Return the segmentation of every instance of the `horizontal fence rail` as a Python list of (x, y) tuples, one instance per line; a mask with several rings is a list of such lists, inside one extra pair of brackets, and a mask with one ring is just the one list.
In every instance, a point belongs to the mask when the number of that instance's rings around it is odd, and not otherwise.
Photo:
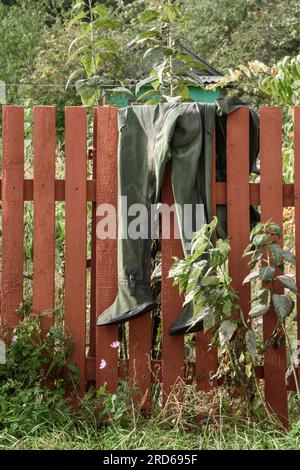
[[(153, 360), (152, 347), (152, 321), (150, 313), (130, 322), (128, 329), (128, 359), (121, 359), (112, 344), (119, 339), (119, 328), (115, 326), (95, 327), (96, 316), (113, 302), (117, 289), (117, 240), (101, 240), (96, 238), (97, 206), (105, 202), (117, 207), (117, 151), (118, 147), (117, 108), (105, 106), (93, 109), (93, 149), (88, 151), (87, 114), (85, 107), (67, 107), (65, 111), (65, 180), (55, 179), (56, 149), (55, 107), (39, 106), (34, 108), (33, 142), (34, 156), (34, 179), (24, 179), (24, 108), (17, 106), (4, 106), (2, 116), (2, 178), (0, 182), (0, 195), (2, 214), (1, 322), (12, 329), (19, 320), (16, 312), (23, 300), (24, 242), (24, 202), (32, 203), (34, 211), (33, 246), (33, 312), (37, 313), (53, 309), (55, 293), (55, 202), (65, 202), (64, 322), (75, 343), (72, 360), (80, 370), (80, 392), (82, 396), (90, 383), (95, 383), (97, 388), (105, 383), (108, 391), (117, 391), (119, 379), (127, 378), (135, 390), (134, 399), (142, 401), (145, 410), (151, 410), (151, 385), (161, 383), (164, 402), (179, 377), (189, 382), (193, 376), (200, 390), (207, 391), (216, 384), (210, 381), (211, 372), (217, 370), (217, 352), (209, 348), (210, 336), (199, 331), (195, 336), (195, 363), (185, 361), (183, 336), (169, 336), (168, 330), (182, 309), (182, 300), (168, 275), (174, 256), (183, 257), (180, 239), (162, 240), (162, 284), (161, 288), (162, 342), (161, 360)], [(216, 214), (216, 205), (226, 205), (228, 230), (232, 248), (229, 260), (229, 270), (235, 289), (239, 292), (242, 309), (247, 313), (251, 298), (250, 287), (242, 282), (247, 273), (247, 261), (240, 258), (249, 239), (250, 229), (249, 205), (260, 206), (262, 221), (272, 220), (282, 226), (284, 207), (295, 207), (295, 242), (297, 283), (300, 288), (300, 108), (295, 108), (294, 132), (295, 148), (295, 184), (284, 184), (282, 166), (282, 110), (273, 106), (260, 109), (260, 183), (249, 182), (249, 110), (245, 107), (231, 114), (227, 121), (227, 183), (216, 182), (215, 149), (213, 153), (212, 192), (212, 213)], [(256, 368), (258, 377), (264, 379), (265, 398), (270, 408), (276, 412), (283, 424), (287, 423), (287, 391), (296, 389), (292, 378), (287, 387), (285, 380), (287, 364), (285, 343), (283, 339), (278, 349), (267, 348), (264, 354), (264, 365)], [(170, 176), (171, 164), (166, 168), (160, 201), (170, 204), (174, 203)], [(270, 336), (276, 324), (275, 312), (270, 312), (263, 320), (264, 341)], [(90, 278), (87, 277), (87, 246), (88, 234), (91, 238)], [(42, 328), (45, 332), (53, 322), (50, 316), (42, 319)], [(298, 339), (300, 340), (300, 302), (297, 298)], [(93, 167), (92, 179), (87, 179), (87, 167), (90, 159)], [(91, 221), (87, 221), (87, 206), (92, 202)], [(87, 300), (87, 278), (89, 283), (90, 300)], [(100, 368), (100, 362), (105, 359), (106, 368)], [(282, 293), (278, 285), (277, 292)]]

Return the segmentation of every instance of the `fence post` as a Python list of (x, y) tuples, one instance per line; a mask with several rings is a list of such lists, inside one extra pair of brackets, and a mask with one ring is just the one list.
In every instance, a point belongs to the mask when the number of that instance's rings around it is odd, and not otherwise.
[(71, 359), (80, 370), (80, 392), (83, 396), (85, 389), (85, 369), (86, 347), (86, 255), (87, 233), (87, 208), (86, 195), (87, 161), (86, 157), (87, 151), (87, 124), (86, 109), (82, 107), (66, 107), (65, 112), (66, 167), (66, 227), (65, 270), (65, 325), (75, 344)]
[[(296, 271), (297, 287), (300, 292), (300, 107), (296, 107), (294, 111), (294, 195), (295, 217), (294, 216), (295, 224), (295, 243), (296, 265)], [(298, 341), (297, 350), (299, 353), (300, 341), (300, 299), (297, 295), (297, 337)], [(300, 380), (300, 368), (297, 363), (298, 369), (298, 380)], [(297, 355), (297, 359), (299, 362), (300, 355)]]
[[(168, 274), (173, 262), (173, 257), (183, 258), (183, 253), (181, 240), (174, 238), (174, 226), (176, 213), (170, 221), (170, 240), (162, 239), (161, 243), (162, 247), (162, 281), (161, 285), (162, 295), (162, 324), (163, 328), (162, 341), (162, 376), (163, 398), (165, 402), (177, 380), (184, 377), (184, 335), (169, 336), (169, 329), (177, 319), (182, 309), (183, 301), (178, 292), (178, 288), (173, 286), (173, 279), (169, 278)], [(174, 201), (171, 183), (171, 165), (167, 164), (163, 181), (161, 201), (171, 207)], [(162, 217), (162, 226), (164, 223), (164, 217)]]
[[(96, 201), (97, 208), (102, 204), (110, 204), (115, 207), (117, 212), (118, 196), (118, 184), (117, 159), (118, 137), (117, 115), (118, 109), (113, 107), (100, 107), (96, 109), (97, 117), (97, 145), (96, 149), (97, 155)], [(100, 239), (96, 238), (96, 315), (102, 312), (114, 302), (117, 291), (118, 280), (117, 271), (117, 239)], [(113, 325), (109, 326), (100, 326), (96, 327), (96, 388), (98, 389), (101, 385), (106, 384), (106, 390), (110, 392), (116, 392), (118, 381), (118, 350), (111, 347), (112, 342), (118, 340), (118, 334), (119, 330), (118, 326)], [(100, 369), (100, 363), (103, 359), (104, 368)]]
[(3, 116), (2, 120), (3, 130), (3, 169), (2, 192), (2, 267), (1, 290), (1, 326), (12, 328), (18, 323), (19, 319), (16, 312), (23, 300), (23, 270), (24, 264), (23, 241), (24, 231), (23, 227), (24, 221), (24, 111), (23, 107), (15, 106), (3, 106)]
[[(54, 309), (55, 269), (55, 150), (56, 144), (55, 107), (38, 106), (34, 108), (34, 175), (33, 188), (34, 210), (33, 261), (33, 313), (41, 313)], [(53, 323), (53, 315), (50, 314), (41, 316), (41, 325), (43, 333), (46, 334)]]
[[(260, 114), (260, 129), (261, 181), (260, 185), (261, 205), (261, 217), (263, 223), (271, 219), (282, 228), (283, 224), (282, 159), (282, 112), (281, 108), (271, 107), (262, 107)], [(281, 331), (281, 344), (279, 348), (269, 347), (265, 348), (264, 363), (265, 393), (266, 401), (270, 407), (278, 416), (284, 426), (287, 426), (288, 409), (287, 406), (287, 390), (285, 382), (286, 364), (286, 348), (283, 334)], [(264, 342), (268, 341), (277, 325), (277, 318), (273, 309), (264, 316), (263, 326)], [(277, 284), (276, 293), (283, 293), (283, 288)]]

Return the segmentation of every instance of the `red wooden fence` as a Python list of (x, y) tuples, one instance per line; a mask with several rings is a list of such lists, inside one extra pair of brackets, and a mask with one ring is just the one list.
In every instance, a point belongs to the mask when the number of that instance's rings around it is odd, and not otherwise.
[[(168, 329), (181, 310), (182, 300), (167, 275), (174, 256), (182, 256), (181, 242), (173, 239), (162, 241), (162, 361), (151, 359), (151, 314), (132, 321), (129, 326), (129, 361), (119, 360), (117, 349), (111, 347), (112, 342), (118, 340), (118, 326), (95, 327), (95, 316), (113, 302), (117, 287), (117, 240), (100, 240), (96, 238), (97, 206), (103, 203), (117, 204), (117, 109), (105, 106), (94, 109), (93, 178), (87, 179), (87, 137), (87, 120), (86, 109), (82, 107), (67, 107), (65, 113), (65, 155), (66, 169), (65, 180), (55, 180), (55, 108), (40, 106), (34, 109), (34, 180), (24, 180), (24, 111), (22, 107), (4, 105), (2, 118), (3, 138), (3, 171), (1, 183), (2, 227), (1, 323), (13, 328), (18, 320), (16, 311), (23, 299), (23, 233), (24, 201), (34, 201), (34, 240), (33, 311), (38, 312), (50, 310), (54, 307), (55, 275), (55, 201), (66, 201), (65, 268), (65, 324), (76, 342), (72, 359), (81, 370), (80, 389), (83, 395), (88, 382), (95, 382), (97, 388), (104, 382), (111, 393), (117, 390), (119, 377), (127, 376), (140, 392), (136, 399), (144, 398), (144, 408), (149, 410), (151, 406), (151, 383), (161, 381), (165, 399), (179, 377), (185, 378), (184, 340), (182, 336), (168, 336)], [(212, 213), (218, 204), (228, 205), (228, 227), (232, 248), (229, 261), (229, 268), (235, 287), (240, 293), (243, 310), (247, 312), (251, 295), (249, 285), (241, 285), (247, 271), (247, 263), (240, 258), (249, 238), (249, 204), (260, 205), (263, 222), (271, 218), (282, 226), (284, 207), (295, 206), (295, 248), (297, 256), (296, 272), (300, 289), (300, 108), (295, 108), (295, 184), (283, 184), (282, 169), (282, 113), (280, 108), (268, 107), (260, 110), (260, 144), (261, 172), (260, 183), (249, 183), (249, 113), (247, 108), (243, 108), (229, 116), (227, 130), (227, 183), (217, 183), (214, 165), (212, 183)], [(285, 424), (287, 419), (286, 353), (284, 341), (279, 349), (266, 348), (264, 366), (257, 369), (260, 377), (264, 378), (266, 401)], [(212, 385), (209, 379), (210, 372), (217, 368), (217, 356), (215, 350), (207, 351), (210, 335), (196, 334), (196, 353), (195, 374), (199, 389), (208, 390)], [(90, 319), (87, 323), (86, 279), (87, 259), (87, 202), (92, 202), (92, 239)], [(173, 199), (170, 180), (170, 167), (167, 167), (162, 192), (162, 202), (173, 204)], [(269, 337), (275, 325), (275, 313), (264, 316), (264, 339)], [(45, 331), (51, 323), (51, 317), (45, 316), (41, 324)], [(298, 297), (298, 337), (300, 340), (300, 303)], [(102, 358), (108, 364), (103, 370), (98, 367)], [(87, 350), (87, 335), (89, 339), (89, 350)]]

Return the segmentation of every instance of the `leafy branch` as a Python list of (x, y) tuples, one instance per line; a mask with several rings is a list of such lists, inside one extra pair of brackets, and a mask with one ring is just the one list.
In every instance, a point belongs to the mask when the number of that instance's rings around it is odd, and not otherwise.
[(112, 37), (112, 32), (120, 26), (120, 22), (113, 17), (111, 11), (102, 4), (98, 4), (94, 6), (92, 0), (76, 0), (73, 9), (73, 17), (70, 21), (68, 27), (72, 27), (77, 26), (79, 33), (70, 44), (68, 54), (69, 58), (69, 62), (76, 64), (76, 67), (69, 77), (66, 85), (66, 89), (74, 79), (84, 76), (75, 82), (76, 89), (85, 105), (99, 104), (100, 92), (100, 85), (109, 82), (114, 81), (118, 75), (120, 60), (119, 45)]
[[(183, 14), (179, 0), (164, 0), (157, 6), (153, 1), (153, 8), (147, 9), (139, 15), (139, 19), (144, 26), (149, 28), (143, 31), (133, 40), (129, 43), (129, 47), (134, 47), (145, 48), (144, 56), (144, 60), (152, 56), (154, 59), (154, 64), (149, 76), (144, 79), (137, 84), (135, 92), (138, 101), (147, 101), (148, 104), (154, 104), (160, 101), (165, 101), (173, 103), (189, 100), (189, 92), (188, 85), (204, 86), (202, 80), (195, 72), (195, 70), (203, 70), (203, 65), (193, 59), (191, 55), (183, 51), (180, 42), (180, 37), (179, 30), (187, 31), (188, 17)], [(153, 87), (139, 96), (140, 89), (145, 86), (149, 86)]]

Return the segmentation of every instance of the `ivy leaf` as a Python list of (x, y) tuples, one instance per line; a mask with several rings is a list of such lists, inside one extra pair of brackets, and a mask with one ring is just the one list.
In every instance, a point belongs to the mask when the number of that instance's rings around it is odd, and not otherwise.
[(219, 337), (221, 345), (223, 345), (227, 342), (229, 342), (235, 332), (237, 328), (237, 324), (231, 320), (226, 320), (221, 323), (221, 324), (219, 328)]
[(270, 304), (265, 305), (263, 304), (259, 304), (249, 310), (249, 317), (252, 318), (256, 318), (261, 316), (268, 312), (270, 308)]
[(253, 361), (254, 361), (256, 354), (257, 350), (256, 349), (256, 336), (255, 332), (251, 329), (246, 332), (245, 339), (246, 345), (249, 352)]
[(276, 272), (275, 267), (271, 266), (261, 267), (259, 274), (259, 278), (264, 282), (268, 282), (271, 281), (274, 277)]
[(255, 271), (250, 273), (244, 278), (243, 283), (244, 284), (248, 283), (257, 278), (258, 278), (260, 273), (257, 271)]
[(288, 295), (285, 295), (273, 294), (272, 299), (277, 318), (281, 322), (283, 322), (287, 316), (289, 316), (293, 310), (294, 306), (294, 303)]
[(284, 275), (281, 275), (277, 276), (277, 278), (283, 285), (284, 287), (288, 289), (292, 292), (298, 294), (299, 294), (295, 279), (290, 276)]

